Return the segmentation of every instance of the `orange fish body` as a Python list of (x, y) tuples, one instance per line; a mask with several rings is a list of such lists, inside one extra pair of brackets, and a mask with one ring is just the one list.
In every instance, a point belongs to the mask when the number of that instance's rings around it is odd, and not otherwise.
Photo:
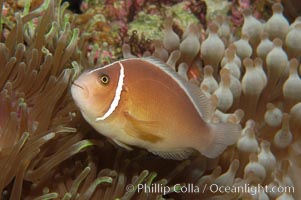
[(180, 77), (167, 65), (151, 58), (134, 58), (116, 62), (107, 66), (83, 73), (73, 84), (71, 90), (73, 98), (80, 109), (84, 117), (97, 131), (110, 138), (119, 145), (130, 150), (132, 146), (144, 148), (153, 153), (161, 156), (165, 158), (178, 159), (186, 159), (195, 149), (208, 157), (213, 158), (217, 156), (229, 145), (234, 144), (240, 133), (240, 126), (235, 124), (215, 124), (207, 123), (212, 112), (211, 102), (201, 92), (198, 87), (186, 81)]

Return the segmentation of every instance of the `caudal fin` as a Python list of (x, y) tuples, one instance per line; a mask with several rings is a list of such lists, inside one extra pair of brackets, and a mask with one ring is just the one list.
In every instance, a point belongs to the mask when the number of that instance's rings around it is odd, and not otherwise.
[(241, 132), (241, 126), (238, 124), (223, 123), (219, 123), (217, 124), (210, 124), (211, 129), (211, 133), (215, 136), (214, 137), (212, 144), (210, 144), (206, 150), (201, 152), (204, 155), (209, 158), (215, 158), (221, 154), (227, 147), (228, 146), (233, 144), (237, 141), (240, 136)]

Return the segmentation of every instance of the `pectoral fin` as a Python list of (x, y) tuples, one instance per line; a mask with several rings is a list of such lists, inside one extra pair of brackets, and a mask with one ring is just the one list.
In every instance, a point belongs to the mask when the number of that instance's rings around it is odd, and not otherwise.
[(114, 139), (112, 139), (114, 143), (115, 143), (119, 146), (124, 148), (130, 151), (133, 150), (131, 147), (123, 143), (118, 140)]
[(129, 123), (128, 124), (125, 128), (125, 131), (130, 135), (134, 137), (136, 137), (142, 140), (154, 143), (161, 141), (163, 138), (153, 133), (157, 133), (159, 129), (159, 123), (155, 121), (148, 121), (140, 120), (131, 115), (129, 112), (124, 112), (124, 114), (126, 118)]

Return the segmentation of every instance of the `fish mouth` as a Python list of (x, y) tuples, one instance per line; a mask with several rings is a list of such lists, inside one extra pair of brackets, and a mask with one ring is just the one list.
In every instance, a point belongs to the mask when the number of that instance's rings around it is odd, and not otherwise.
[(72, 85), (73, 85), (82, 89), (83, 90), (85, 90), (85, 88), (74, 81), (73, 80)]
[(80, 98), (87, 98), (89, 97), (89, 93), (88, 88), (84, 85), (77, 83), (79, 82), (73, 81), (71, 87), (71, 91), (73, 98), (77, 99)]

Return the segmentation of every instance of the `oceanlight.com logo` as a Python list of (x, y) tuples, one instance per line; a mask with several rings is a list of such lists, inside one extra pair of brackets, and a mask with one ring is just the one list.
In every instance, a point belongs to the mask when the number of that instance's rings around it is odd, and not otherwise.
[(252, 195), (255, 195), (263, 192), (268, 193), (279, 193), (277, 194), (286, 193), (294, 193), (294, 191), (295, 191), (293, 186), (267, 186), (269, 185), (264, 186), (260, 185), (261, 184), (255, 185), (246, 184), (238, 186), (220, 186), (216, 184), (212, 184), (208, 185), (206, 184), (204, 187), (203, 192), (218, 193), (224, 194), (227, 193), (238, 193), (242, 194), (244, 193), (248, 193)]

